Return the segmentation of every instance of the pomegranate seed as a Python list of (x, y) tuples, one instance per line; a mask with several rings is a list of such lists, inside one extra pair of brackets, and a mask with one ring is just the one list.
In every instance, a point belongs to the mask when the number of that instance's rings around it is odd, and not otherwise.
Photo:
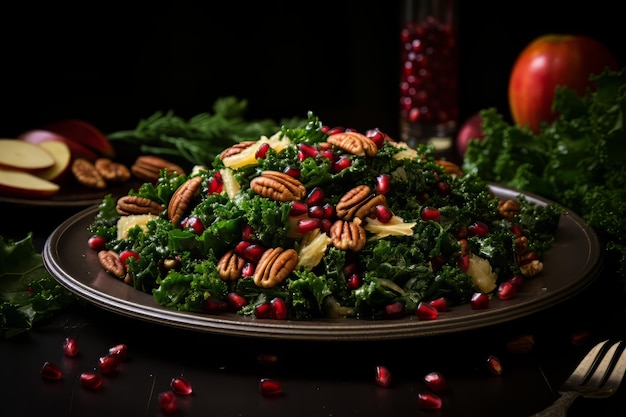
[(181, 225), (183, 229), (187, 228), (191, 228), (195, 234), (199, 236), (200, 235), (204, 232), (205, 228), (201, 220), (196, 216), (192, 216), (183, 220), (182, 224)]
[(175, 413), (178, 409), (178, 401), (174, 393), (170, 391), (165, 392), (161, 392), (158, 396), (158, 400), (161, 408), (164, 413), (169, 414)]
[(375, 381), (377, 385), (384, 387), (388, 387), (391, 383), (391, 373), (387, 367), (379, 365), (380, 366), (376, 366)]
[(523, 286), (524, 282), (524, 276), (520, 274), (515, 274), (511, 279), (510, 277), (509, 282), (513, 283), (515, 285), (519, 288), (520, 288)]
[(260, 145), (255, 154), (255, 158), (258, 159), (265, 159), (266, 155), (270, 148), (270, 146), (268, 143), (264, 143)]
[(393, 218), (393, 214), (391, 210), (386, 205), (380, 204), (375, 207), (375, 211), (376, 219), (382, 223), (387, 223)]
[(85, 372), (80, 374), (79, 380), (81, 385), (86, 388), (93, 390), (97, 390), (102, 386), (103, 380), (101, 374), (90, 372)]
[(261, 378), (259, 385), (259, 390), (262, 395), (268, 397), (276, 396), (282, 394), (282, 388), (281, 384), (277, 381), (272, 379), (266, 378)]
[(405, 313), (404, 310), (404, 304), (401, 302), (397, 301), (386, 305), (385, 308), (385, 317), (390, 319), (399, 318), (403, 317)]
[(120, 253), (120, 260), (122, 264), (126, 264), (126, 263), (129, 258), (133, 258), (137, 260), (139, 260), (139, 254), (136, 252), (128, 250), (125, 250)]
[(255, 267), (256, 266), (252, 263), (249, 262), (245, 264), (242, 270), (241, 275), (243, 277), (250, 277), (254, 275)]
[(486, 294), (481, 292), (477, 292), (473, 294), (471, 298), (470, 303), (471, 308), (476, 310), (479, 309), (485, 309), (489, 308), (490, 302), (488, 294)]
[(292, 177), (293, 178), (299, 179), (301, 175), (301, 172), (299, 168), (289, 166), (291, 167), (286, 167), (282, 172)]
[(187, 379), (183, 377), (174, 377), (170, 382), (170, 386), (172, 390), (175, 394), (182, 395), (188, 395), (192, 394), (193, 390), (191, 383)]
[(431, 260), (431, 267), (432, 267), (434, 271), (438, 271), (442, 268), (445, 263), (445, 258), (441, 255), (436, 255), (438, 256), (434, 256)]
[(491, 355), (487, 358), (486, 364), (487, 368), (492, 374), (497, 375), (501, 375), (503, 371), (500, 360), (495, 356)]
[(65, 355), (65, 356), (72, 357), (76, 356), (78, 354), (79, 350), (78, 344), (75, 339), (69, 337), (64, 339), (63, 346), (63, 351)]
[(287, 318), (288, 311), (287, 306), (285, 302), (282, 298), (276, 297), (271, 300), (271, 304), (272, 310), (271, 317), (272, 317), (278, 320), (283, 320)]
[(320, 227), (322, 222), (321, 219), (311, 218), (305, 218), (298, 221), (297, 232), (301, 234), (305, 234), (314, 230)]
[(515, 224), (511, 226), (509, 230), (516, 236), (519, 237), (523, 236), (523, 230), (520, 225)]
[(351, 165), (351, 160), (349, 156), (343, 155), (342, 155), (334, 162), (332, 166), (334, 171), (336, 172), (340, 172), (350, 167)]
[(443, 375), (440, 372), (434, 371), (429, 373), (424, 376), (424, 381), (427, 387), (432, 390), (437, 392), (441, 392), (447, 388), (447, 382)]
[(229, 292), (226, 297), (226, 301), (231, 308), (237, 311), (239, 310), (248, 304), (248, 302), (246, 298), (234, 292)]
[(529, 252), (519, 256), (518, 260), (518, 264), (520, 265), (524, 265), (538, 259), (538, 255), (534, 252)]
[(424, 207), (421, 212), (420, 215), (421, 219), (425, 221), (433, 221), (438, 222), (440, 219), (440, 212), (438, 209), (430, 207)]
[(576, 346), (580, 346), (584, 344), (588, 339), (591, 335), (589, 331), (585, 330), (580, 330), (582, 331), (578, 331), (571, 333), (570, 338), (571, 343)]
[(251, 244), (246, 247), (241, 255), (245, 259), (255, 263), (259, 261), (266, 249), (262, 246), (257, 244)]
[(429, 393), (418, 393), (418, 406), (423, 409), (427, 410), (431, 410), (440, 409), (442, 406), (442, 399), (435, 394)]
[(209, 314), (216, 314), (221, 313), (227, 310), (229, 305), (224, 301), (211, 296), (210, 296), (205, 300), (203, 301), (202, 306), (202, 310)]
[(272, 306), (269, 302), (265, 302), (255, 307), (254, 312), (254, 316), (257, 318), (261, 319), (265, 318), (269, 318), (272, 316), (273, 310)]
[(469, 268), (469, 263), (470, 263), (469, 259), (469, 255), (461, 255), (458, 260), (457, 264), (459, 268), (460, 269), (464, 272), (467, 272)]
[(252, 241), (254, 238), (254, 232), (253, 228), (249, 225), (245, 223), (242, 227), (242, 240), (247, 241)]
[(344, 127), (338, 126), (337, 127), (331, 128), (326, 132), (329, 136), (339, 133), (342, 133), (346, 131), (346, 130)]
[(326, 159), (330, 161), (331, 164), (335, 161), (336, 157), (334, 153), (331, 149), (322, 149), (318, 152), (321, 157)]
[(439, 311), (440, 312), (444, 312), (449, 311), (449, 308), (447, 300), (445, 297), (441, 297), (436, 299), (429, 302), (429, 304)]
[(253, 244), (249, 241), (242, 240), (235, 246), (234, 251), (236, 254), (243, 257), (243, 255), (247, 247), (248, 247)]
[(108, 351), (109, 355), (110, 355), (118, 359), (118, 361), (124, 361), (126, 358), (128, 349), (126, 344), (117, 344), (117, 345), (110, 347)]
[(274, 354), (264, 353), (257, 355), (257, 361), (260, 363), (265, 365), (274, 364), (278, 362), (278, 355)]
[(513, 298), (517, 293), (518, 288), (515, 284), (510, 281), (505, 281), (498, 286), (497, 295), (500, 300), (507, 300)]
[(110, 355), (106, 355), (98, 358), (98, 366), (101, 373), (106, 374), (116, 373), (119, 369), (119, 362), (116, 356)]
[(443, 196), (449, 195), (451, 191), (451, 187), (449, 183), (442, 181), (438, 181), (435, 186), (436, 191), (438, 195)]
[(534, 338), (532, 334), (523, 334), (511, 338), (507, 341), (506, 345), (507, 351), (516, 354), (524, 354), (529, 352), (534, 349), (535, 342)]
[(313, 218), (317, 218), (321, 219), (325, 217), (325, 212), (322, 206), (316, 205), (314, 206), (309, 207), (308, 215)]
[(62, 376), (62, 372), (60, 368), (56, 365), (50, 362), (46, 361), (40, 371), (40, 374), (43, 379), (50, 380), (60, 380)]
[(223, 180), (220, 173), (216, 173), (215, 175), (209, 178), (208, 183), (208, 194), (220, 194), (223, 190)]
[(365, 136), (371, 139), (376, 145), (379, 150), (383, 145), (385, 140), (386, 135), (381, 131), (377, 128), (373, 129), (370, 129), (366, 131)]
[(480, 221), (477, 221), (472, 224), (468, 226), (468, 233), (473, 236), (476, 236), (481, 237), (486, 236), (489, 232), (489, 227), (484, 223)]
[(295, 217), (303, 215), (308, 213), (309, 208), (307, 204), (303, 202), (299, 201), (292, 201), (290, 204), (290, 211), (289, 215)]
[(375, 189), (378, 194), (386, 194), (390, 191), (390, 187), (391, 183), (390, 176), (387, 174), (381, 174), (376, 177), (376, 184)]
[(344, 276), (348, 276), (352, 274), (357, 272), (358, 268), (358, 267), (357, 263), (353, 262), (351, 262), (346, 264), (345, 264), (342, 269), (342, 274), (343, 272)]
[(305, 159), (306, 158), (310, 157), (314, 158), (318, 156), (319, 154), (319, 150), (314, 146), (304, 143), (300, 143), (296, 146), (298, 146), (298, 151), (302, 153)]
[(103, 237), (99, 236), (93, 236), (89, 238), (88, 243), (88, 247), (93, 250), (96, 251), (104, 250), (105, 249), (106, 241)]
[(320, 187), (314, 187), (309, 193), (306, 198), (305, 201), (309, 206), (318, 205), (323, 205), (325, 201), (325, 195), (323, 191)]
[(424, 302), (420, 302), (416, 309), (416, 316), (421, 320), (432, 320), (438, 317), (439, 312), (433, 305)]
[(332, 204), (328, 203), (325, 203), (322, 207), (324, 211), (324, 213), (323, 218), (327, 219), (331, 219), (335, 216), (336, 210), (335, 212), (335, 208)]
[(355, 273), (354, 273), (350, 275), (349, 275), (347, 280), (347, 284), (348, 288), (354, 290), (359, 288), (362, 284), (362, 280), (360, 275)]

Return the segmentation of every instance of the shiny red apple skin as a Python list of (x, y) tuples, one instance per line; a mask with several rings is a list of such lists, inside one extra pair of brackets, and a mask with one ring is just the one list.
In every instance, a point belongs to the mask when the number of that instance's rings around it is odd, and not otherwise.
[(485, 136), (482, 129), (482, 118), (480, 113), (475, 113), (465, 120), (458, 132), (455, 145), (457, 152), (460, 157), (464, 157), (468, 147), (470, 140), (483, 140)]
[(555, 90), (557, 86), (567, 86), (582, 96), (588, 87), (593, 88), (588, 76), (600, 74), (607, 68), (614, 70), (619, 69), (616, 57), (603, 43), (586, 36), (562, 34), (547, 34), (537, 38), (527, 45), (517, 57), (510, 76), (508, 88), (509, 105), (513, 122), (522, 127), (529, 127), (533, 133), (538, 133), (542, 122), (550, 123), (558, 117), (552, 110)]

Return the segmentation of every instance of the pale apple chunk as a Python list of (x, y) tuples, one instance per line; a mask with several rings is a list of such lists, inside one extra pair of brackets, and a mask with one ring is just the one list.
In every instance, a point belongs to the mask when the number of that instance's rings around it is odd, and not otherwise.
[(3, 195), (23, 197), (34, 198), (42, 198), (49, 197), (59, 192), (60, 186), (57, 184), (27, 172), (0, 168), (0, 194)]
[(55, 161), (53, 166), (37, 174), (40, 177), (47, 180), (56, 182), (60, 181), (69, 170), (72, 157), (71, 151), (68, 145), (63, 142), (57, 141), (46, 141), (40, 143), (39, 146), (43, 148), (51, 154)]
[(53, 166), (55, 161), (52, 155), (44, 149), (34, 144), (15, 139), (0, 139), (0, 167), (34, 173), (35, 172), (40, 172)]

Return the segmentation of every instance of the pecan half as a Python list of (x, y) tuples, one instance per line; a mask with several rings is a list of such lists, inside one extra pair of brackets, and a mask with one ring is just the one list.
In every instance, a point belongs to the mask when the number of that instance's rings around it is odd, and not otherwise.
[(142, 180), (149, 182), (153, 182), (157, 181), (162, 170), (167, 170), (168, 174), (173, 173), (180, 175), (185, 173), (184, 169), (178, 165), (162, 158), (151, 155), (142, 155), (137, 158), (131, 167), (131, 171), (133, 175)]
[(377, 154), (378, 149), (374, 141), (366, 136), (357, 132), (349, 131), (347, 132), (342, 132), (331, 135), (327, 138), (327, 142), (342, 149), (351, 154), (359, 156), (365, 156), (372, 157)]
[(285, 202), (289, 201), (300, 200), (306, 195), (306, 188), (299, 180), (279, 171), (268, 171), (261, 172), (260, 176), (254, 178), (250, 183), (251, 189), (257, 194), (272, 200)]
[(350, 250), (356, 252), (362, 249), (366, 242), (366, 232), (361, 224), (361, 220), (357, 218), (353, 221), (337, 220), (331, 227), (329, 231), (329, 235), (332, 241), (333, 246), (340, 250), (346, 251)]
[(121, 163), (115, 162), (108, 158), (101, 157), (101, 158), (96, 159), (94, 165), (98, 172), (106, 181), (116, 183), (122, 183), (128, 181), (131, 177), (131, 173), (129, 169), (125, 165)]
[(98, 252), (98, 259), (101, 266), (108, 272), (121, 279), (126, 275), (126, 267), (122, 262), (119, 256), (115, 251), (109, 250), (102, 250)]
[(144, 197), (127, 195), (121, 197), (117, 200), (116, 209), (120, 215), (149, 214), (158, 215), (165, 209), (162, 205), (154, 201)]
[(348, 191), (339, 201), (336, 206), (336, 213), (339, 218), (345, 220), (351, 220), (355, 218), (363, 219), (367, 217), (376, 210), (376, 206), (387, 204), (385, 196), (381, 194), (377, 195), (373, 194), (370, 187), (366, 185), (360, 185)]
[(233, 281), (238, 279), (241, 275), (241, 273), (245, 265), (245, 260), (234, 252), (233, 250), (230, 250), (221, 257), (217, 264), (217, 269), (222, 280), (227, 281)]
[(520, 213), (521, 209), (520, 205), (518, 201), (509, 199), (505, 201), (500, 200), (498, 203), (498, 210), (500, 215), (504, 218), (510, 221), (517, 215)]
[(223, 160), (228, 157), (236, 155), (240, 153), (245, 149), (251, 146), (256, 142), (254, 141), (242, 141), (227, 148), (221, 152), (219, 156), (221, 160)]
[(463, 172), (460, 167), (460, 166), (452, 162), (445, 160), (436, 160), (435, 163), (439, 166), (443, 168), (445, 173), (458, 176), (463, 176)]
[(90, 188), (102, 189), (106, 188), (106, 182), (100, 174), (92, 162), (83, 158), (76, 158), (72, 163), (71, 170), (74, 176), (80, 184)]
[(169, 203), (167, 211), (169, 219), (175, 227), (179, 227), (191, 204), (194, 199), (200, 192), (202, 185), (202, 179), (200, 176), (196, 176), (189, 179), (178, 188), (173, 195)]
[(270, 288), (283, 282), (292, 271), (294, 270), (298, 263), (298, 253), (293, 249), (285, 249), (278, 247), (276, 248), (270, 248), (266, 250), (261, 257), (256, 267), (253, 277), (254, 283), (258, 286), (264, 288)]

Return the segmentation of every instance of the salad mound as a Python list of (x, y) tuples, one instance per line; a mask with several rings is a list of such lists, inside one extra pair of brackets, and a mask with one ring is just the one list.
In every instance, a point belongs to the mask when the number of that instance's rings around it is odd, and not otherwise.
[(434, 158), (434, 148), (420, 144), (415, 150), (375, 129), (363, 133), (338, 128), (330, 129), (310, 112), (306, 123), (296, 128), (283, 127), (271, 136), (238, 143), (224, 150), (205, 166), (196, 166), (191, 173), (180, 175), (162, 171), (157, 183), (145, 183), (124, 198), (139, 205), (162, 208), (148, 213), (118, 210), (118, 201), (108, 195), (103, 200), (89, 230), (107, 243), (99, 251), (108, 262), (100, 262), (108, 271), (111, 263), (118, 267), (114, 275), (138, 290), (151, 293), (159, 304), (176, 310), (214, 314), (229, 312), (260, 318), (303, 320), (321, 318), (389, 319), (416, 314), (418, 304), (444, 298), (449, 306), (467, 303), (476, 292), (494, 295), (499, 284), (515, 277), (531, 277), (542, 272), (542, 255), (552, 244), (562, 210), (558, 205), (534, 205), (521, 194), (514, 200), (500, 201), (485, 182), (474, 175), (463, 173), (457, 164)]

